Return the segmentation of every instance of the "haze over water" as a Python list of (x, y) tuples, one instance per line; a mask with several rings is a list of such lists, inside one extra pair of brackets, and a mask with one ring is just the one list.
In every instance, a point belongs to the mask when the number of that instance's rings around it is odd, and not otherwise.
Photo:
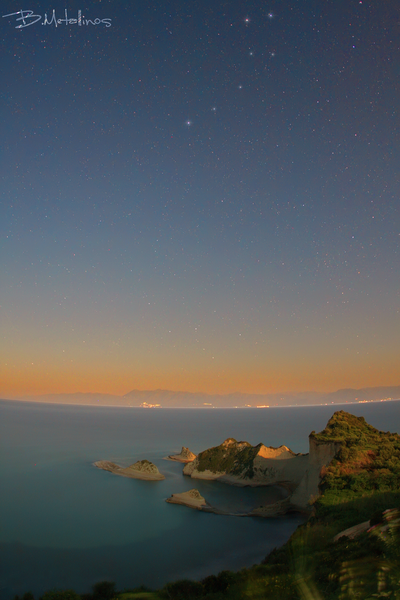
[[(228, 437), (271, 446), (287, 445), (295, 452), (308, 452), (308, 433), (322, 429), (335, 410), (344, 409), (358, 416), (363, 415), (369, 423), (381, 430), (400, 431), (400, 401), (342, 406), (275, 408), (260, 410), (150, 410), (121, 408), (53, 405), (0, 401), (2, 450), (0, 460), (3, 484), (0, 505), (3, 524), (0, 549), (0, 582), (1, 600), (7, 600), (30, 589), (36, 595), (53, 587), (73, 587), (79, 592), (87, 592), (96, 581), (107, 579), (115, 581), (118, 588), (146, 585), (157, 588), (167, 581), (185, 577), (200, 578), (223, 569), (237, 569), (257, 563), (275, 547), (284, 543), (302, 520), (300, 516), (272, 520), (218, 516), (168, 504), (163, 501), (172, 494), (196, 487), (211, 504), (235, 512), (245, 512), (265, 501), (273, 502), (282, 496), (280, 488), (236, 488), (215, 482), (203, 482), (183, 477), (181, 464), (163, 460), (165, 456), (179, 451), (183, 444), (195, 453), (220, 443)], [(122, 478), (95, 468), (92, 462), (103, 459), (127, 465), (144, 458), (153, 461), (165, 476), (165, 481), (151, 482)]]

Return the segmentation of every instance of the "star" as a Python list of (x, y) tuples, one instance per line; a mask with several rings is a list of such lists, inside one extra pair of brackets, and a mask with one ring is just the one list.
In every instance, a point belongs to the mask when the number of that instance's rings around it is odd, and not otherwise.
[(250, 23), (250, 18), (248, 17), (247, 16), (244, 20), (245, 23), (248, 24)]
[(273, 19), (275, 15), (273, 14), (275, 13), (269, 12), (267, 16), (268, 16), (269, 19)]

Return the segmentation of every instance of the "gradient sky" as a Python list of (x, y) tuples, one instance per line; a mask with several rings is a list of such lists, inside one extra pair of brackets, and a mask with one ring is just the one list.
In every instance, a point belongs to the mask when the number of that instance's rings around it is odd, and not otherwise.
[[(136, 388), (219, 392), (328, 391), (340, 388), (399, 384), (400, 234), (400, 6), (397, 1), (323, 0), (271, 1), (145, 1), (102, 0), (89, 2), (48, 0), (23, 4), (42, 19), (17, 29), (19, 15), (1, 18), (1, 264), (1, 397), (54, 392), (92, 391), (122, 394)], [(46, 12), (50, 20), (54, 8), (58, 19), (72, 18), (111, 19), (111, 24), (43, 24)], [(2, 16), (21, 10), (21, 3), (1, 1)]]

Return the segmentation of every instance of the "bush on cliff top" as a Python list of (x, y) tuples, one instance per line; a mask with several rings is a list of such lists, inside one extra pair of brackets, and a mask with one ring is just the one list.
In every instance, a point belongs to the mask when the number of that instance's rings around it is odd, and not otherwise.
[[(232, 445), (226, 445), (222, 444), (216, 447), (205, 450), (198, 455), (198, 459), (197, 470), (201, 472), (207, 470), (214, 472), (220, 472), (224, 471), (228, 473), (239, 475), (245, 471), (249, 473), (245, 475), (251, 478), (253, 461), (258, 452), (259, 446), (254, 447), (246, 442), (237, 442), (234, 439)], [(239, 448), (237, 444), (240, 444)]]
[(321, 470), (321, 477), (320, 490), (323, 495), (316, 500), (316, 508), (346, 502), (354, 498), (371, 495), (377, 493), (396, 491), (400, 489), (400, 435), (387, 432), (382, 432), (367, 424), (364, 418), (351, 415), (343, 411), (339, 411), (334, 414), (323, 431), (318, 434), (313, 433), (311, 437), (318, 442), (330, 441), (341, 442), (340, 448), (329, 465)]

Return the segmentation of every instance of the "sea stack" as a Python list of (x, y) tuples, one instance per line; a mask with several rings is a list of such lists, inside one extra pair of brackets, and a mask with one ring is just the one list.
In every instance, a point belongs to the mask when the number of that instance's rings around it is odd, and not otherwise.
[(168, 456), (168, 459), (184, 463), (189, 463), (195, 460), (196, 459), (196, 455), (189, 450), (189, 448), (183, 446), (180, 453), (175, 455), (172, 455)]
[(170, 498), (166, 499), (166, 502), (171, 503), (184, 505), (193, 508), (200, 510), (204, 507), (207, 507), (208, 505), (204, 498), (197, 489), (192, 489), (186, 492), (176, 494), (172, 494)]

